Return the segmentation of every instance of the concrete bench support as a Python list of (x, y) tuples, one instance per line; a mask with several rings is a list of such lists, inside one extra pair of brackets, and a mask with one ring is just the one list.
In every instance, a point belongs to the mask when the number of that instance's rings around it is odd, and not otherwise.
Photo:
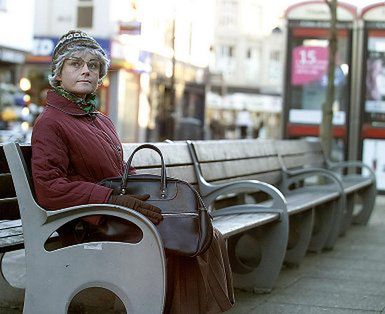
[(22, 307), (22, 306), (24, 299), (24, 289), (16, 288), (10, 285), (10, 284), (6, 279), (4, 276), (2, 267), (3, 261), (4, 253), (0, 253), (0, 303), (0, 307)]

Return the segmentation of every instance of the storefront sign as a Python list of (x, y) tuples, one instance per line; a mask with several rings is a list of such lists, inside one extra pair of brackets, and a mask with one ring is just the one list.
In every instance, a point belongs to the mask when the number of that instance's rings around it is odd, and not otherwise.
[(0, 61), (8, 62), (12, 63), (16, 63), (20, 64), (24, 63), (25, 59), (25, 54), (19, 51), (9, 49), (0, 47)]
[(323, 75), (325, 75), (327, 71), (328, 61), (328, 47), (306, 46), (300, 46), (293, 49), (292, 64), (292, 75), (291, 80), (293, 85), (305, 85), (310, 83), (321, 79)]
[[(51, 56), (56, 45), (59, 39), (58, 37), (34, 37), (33, 47), (32, 54), (33, 56), (44, 57), (49, 57)], [(107, 55), (110, 55), (110, 41), (107, 39), (94, 38), (107, 53)]]

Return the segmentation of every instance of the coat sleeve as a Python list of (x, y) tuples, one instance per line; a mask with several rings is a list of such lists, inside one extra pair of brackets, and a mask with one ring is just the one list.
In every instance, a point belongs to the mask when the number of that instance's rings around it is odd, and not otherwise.
[(32, 137), (32, 174), (37, 201), (44, 208), (48, 210), (53, 210), (72, 206), (95, 203), (107, 203), (112, 190), (94, 183), (83, 181), (70, 181), (67, 176), (68, 172), (69, 160), (68, 156), (69, 152), (65, 136), (61, 133), (63, 132), (57, 122), (49, 119), (44, 119), (35, 124)]

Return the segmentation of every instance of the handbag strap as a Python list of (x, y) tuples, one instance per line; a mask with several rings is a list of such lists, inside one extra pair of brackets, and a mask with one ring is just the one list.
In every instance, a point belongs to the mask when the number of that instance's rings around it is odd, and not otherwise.
[(161, 198), (165, 198), (167, 193), (167, 178), (166, 169), (163, 156), (159, 148), (152, 144), (148, 144), (143, 144), (139, 146), (133, 151), (128, 160), (125, 166), (124, 174), (123, 174), (121, 186), (121, 191), (124, 195), (125, 193), (125, 189), (127, 185), (127, 182), (129, 174), (129, 170), (134, 156), (139, 150), (146, 149), (151, 149), (157, 152), (159, 155), (161, 159), (161, 185), (160, 190)]

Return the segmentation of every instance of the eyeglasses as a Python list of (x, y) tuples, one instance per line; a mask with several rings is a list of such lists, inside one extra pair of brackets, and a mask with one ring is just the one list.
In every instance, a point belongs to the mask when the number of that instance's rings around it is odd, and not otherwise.
[(83, 68), (85, 63), (86, 65), (87, 63), (87, 68), (92, 72), (98, 72), (100, 71), (100, 67), (101, 65), (99, 61), (93, 59), (87, 62), (84, 59), (76, 57), (70, 57), (65, 60), (69, 60), (68, 61), (67, 65), (75, 71)]

